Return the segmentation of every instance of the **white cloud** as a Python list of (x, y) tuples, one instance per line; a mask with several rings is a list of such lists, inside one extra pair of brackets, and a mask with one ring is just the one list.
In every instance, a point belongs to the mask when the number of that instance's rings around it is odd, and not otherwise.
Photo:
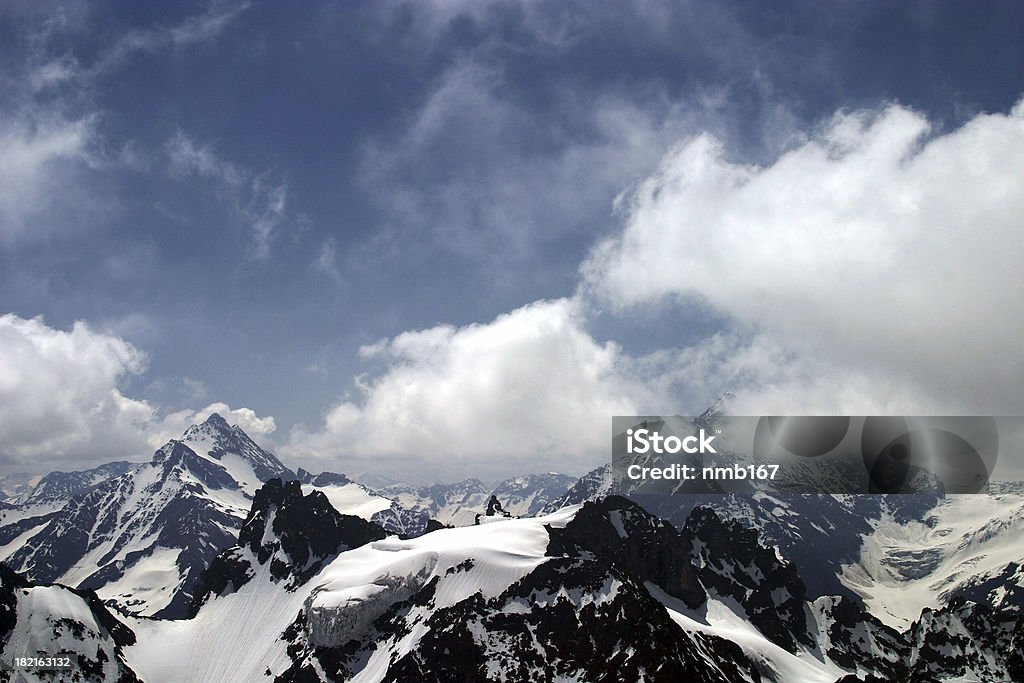
[(648, 376), (660, 378), (664, 386), (662, 396), (671, 396), (672, 400), (655, 407), (652, 412), (673, 412), (677, 405), (687, 414), (698, 414), (717, 396), (729, 390), (736, 392), (728, 408), (733, 415), (786, 414), (940, 414), (943, 410), (943, 400), (922, 395), (915, 386), (894, 382), (890, 372), (884, 369), (847, 367), (802, 349), (798, 351), (765, 333), (747, 335), (720, 331), (700, 343), (685, 349), (660, 351), (652, 355), (659, 361)]
[(73, 469), (121, 458), (144, 459), (168, 439), (180, 437), (184, 429), (218, 411), (229, 423), (238, 424), (256, 439), (272, 434), (276, 426), (273, 417), (260, 417), (250, 408), (234, 408), (217, 401), (199, 410), (181, 410), (161, 417), (157, 408), (148, 402), (126, 396), (121, 389), (127, 379), (146, 370), (146, 354), (117, 335), (98, 332), (80, 320), (67, 331), (49, 327), (41, 318), (25, 319), (13, 314), (0, 315), (0, 457), (23, 468), (41, 469), (48, 468)]
[(24, 319), (12, 314), (0, 316), (0, 450), (9, 457), (26, 460), (30, 458), (50, 459), (69, 454), (84, 454), (89, 457), (100, 457), (106, 452), (122, 453), (141, 447), (140, 430), (152, 417), (152, 409), (148, 404), (125, 397), (118, 388), (123, 379), (144, 369), (146, 356), (123, 339), (96, 332), (82, 322), (76, 322), (68, 332), (51, 328), (39, 318)]
[(250, 231), (250, 256), (258, 261), (263, 261), (269, 258), (273, 244), (287, 218), (287, 182), (272, 182), (267, 172), (257, 174), (221, 158), (211, 146), (199, 144), (180, 130), (164, 146), (172, 174), (180, 177), (192, 175), (215, 182), (218, 191), (231, 206), (236, 219)]
[[(536, 302), (481, 325), (437, 327), (403, 334), (361, 348), (360, 357), (383, 368), (357, 380), (359, 395), (334, 405), (319, 430), (294, 429), (285, 452), (296, 458), (373, 459), (374, 466), (431, 478), (458, 477), (463, 468), (492, 474), (535, 469), (554, 457), (561, 467), (578, 468), (604, 457), (609, 416), (701, 410), (727, 389), (739, 393), (732, 410), (748, 413), (881, 413), (1002, 412), (1021, 401), (1022, 282), (1013, 269), (1024, 255), (1017, 225), (1024, 214), (1024, 192), (1012, 181), (1024, 172), (1022, 113), (979, 116), (959, 130), (928, 138), (928, 122), (912, 111), (893, 106), (877, 112), (842, 113), (765, 167), (730, 162), (713, 136), (701, 134), (669, 152), (659, 170), (620, 197), (623, 234), (601, 243), (581, 268), (581, 286), (576, 298)], [(639, 359), (611, 344), (598, 343), (587, 331), (588, 303), (607, 303), (622, 313), (642, 306), (669, 315), (675, 298), (695, 298), (727, 316), (731, 325), (690, 348), (664, 349)], [(408, 137), (414, 151), (446, 115), (423, 115)]]
[[(763, 349), (771, 338), (778, 351), (751, 360), (747, 375), (768, 404), (789, 401), (815, 385), (835, 398), (856, 390), (849, 404), (899, 407), (905, 403), (950, 411), (1015, 412), (1024, 400), (1024, 280), (1019, 274), (1024, 256), (1024, 184), (1024, 102), (1008, 114), (980, 114), (957, 130), (929, 137), (929, 123), (919, 114), (895, 105), (876, 112), (844, 113), (765, 167), (736, 164), (724, 159), (721, 144), (710, 135), (697, 136), (668, 154), (659, 169), (624, 199), (625, 227), (621, 235), (601, 243), (581, 268), (584, 290), (620, 309), (686, 298), (699, 300), (734, 319), (737, 329), (761, 336), (752, 349)], [(784, 362), (794, 374), (766, 383), (776, 365)]]
[(177, 50), (211, 41), (216, 38), (243, 13), (249, 9), (250, 2), (232, 3), (224, 3), (214, 2), (201, 14), (186, 18), (183, 22), (177, 25), (130, 31), (113, 43), (87, 71), (83, 73), (83, 77), (91, 80), (119, 67), (136, 53), (141, 52), (154, 53), (168, 49)]
[(630, 370), (630, 362), (615, 344), (597, 342), (585, 331), (582, 313), (573, 301), (562, 299), (535, 302), (488, 322), (459, 328), (447, 325), (402, 334), (364, 348), (362, 356), (387, 364), (380, 376), (360, 379), (360, 398), (344, 401), (329, 410), (320, 431), (294, 430), (284, 453), (295, 459), (373, 457), (378, 465), (437, 478), (460, 476), (469, 465), (475, 476), (552, 467), (586, 469), (605, 457), (611, 414), (628, 414), (651, 401), (646, 388)]
[(48, 232), (50, 226), (39, 218), (51, 207), (55, 200), (59, 203), (68, 193), (67, 181), (72, 178), (82, 164), (88, 164), (96, 135), (95, 117), (69, 119), (53, 114), (33, 114), (0, 117), (0, 225), (0, 244), (7, 245), (33, 235), (37, 237)]

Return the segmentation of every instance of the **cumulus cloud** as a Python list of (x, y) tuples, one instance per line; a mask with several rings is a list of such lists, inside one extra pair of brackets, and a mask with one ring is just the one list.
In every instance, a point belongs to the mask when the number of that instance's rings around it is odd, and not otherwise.
[(416, 470), (430, 478), (459, 477), (471, 465), (475, 476), (551, 467), (585, 469), (601, 461), (605, 454), (611, 414), (631, 414), (639, 405), (651, 403), (647, 388), (634, 376), (629, 360), (615, 344), (596, 342), (585, 329), (584, 318), (576, 302), (561, 299), (531, 303), (486, 323), (459, 327), (445, 325), (401, 334), (362, 349), (363, 357), (386, 366), (379, 375), (360, 380), (360, 396), (331, 407), (320, 430), (295, 429), (284, 452), (294, 458), (374, 458), (377, 466), (398, 466), (404, 474)]
[[(619, 310), (668, 304), (677, 299), (698, 300), (729, 316), (747, 343), (734, 346), (732, 364), (748, 357), (745, 385), (760, 391), (765, 406), (793, 401), (814, 386), (838, 399), (853, 389), (859, 396), (836, 406), (880, 407), (923, 406), (952, 411), (1006, 412), (1024, 401), (1024, 314), (1024, 280), (1018, 275), (1024, 249), (1020, 225), (1024, 204), (1024, 102), (1007, 114), (981, 114), (954, 131), (934, 134), (924, 116), (896, 105), (872, 112), (841, 113), (768, 166), (751, 166), (728, 161), (720, 142), (710, 135), (697, 136), (668, 153), (658, 170), (621, 200), (626, 223), (621, 235), (601, 242), (581, 268), (584, 291)], [(771, 379), (779, 365), (787, 367), (787, 377)]]
[(250, 254), (255, 260), (262, 261), (270, 257), (272, 246), (287, 218), (287, 183), (272, 181), (269, 172), (255, 173), (221, 158), (211, 146), (198, 143), (181, 130), (165, 144), (165, 150), (172, 174), (181, 177), (192, 175), (214, 182), (219, 192), (232, 207), (236, 219), (250, 231)]
[(120, 452), (141, 446), (138, 436), (141, 425), (151, 419), (152, 409), (147, 403), (125, 397), (117, 387), (128, 375), (141, 373), (147, 359), (141, 351), (122, 339), (96, 332), (82, 322), (76, 322), (68, 332), (51, 328), (39, 318), (24, 319), (12, 314), (0, 315), (0, 450), (16, 458), (59, 456), (80, 451), (96, 458), (108, 449)]
[[(359, 395), (334, 405), (319, 430), (293, 429), (285, 452), (296, 458), (372, 459), (375, 468), (423, 475), (426, 479), (457, 478), (466, 467), (483, 474), (537, 469), (554, 459), (561, 468), (581, 469), (605, 458), (610, 415), (699, 411), (727, 389), (739, 394), (731, 409), (738, 414), (878, 414), (1005, 413), (1024, 400), (1024, 314), (1024, 281), (1016, 275), (1024, 250), (1018, 222), (1024, 213), (1024, 190), (1016, 181), (1024, 172), (1024, 104), (1007, 114), (980, 114), (956, 130), (934, 133), (925, 117), (903, 107), (840, 113), (800, 139), (770, 164), (754, 165), (730, 161), (716, 137), (706, 134), (690, 138), (667, 154), (658, 170), (619, 197), (622, 233), (599, 243), (580, 269), (580, 286), (574, 298), (535, 302), (483, 324), (408, 332), (362, 348), (361, 357), (379, 370), (357, 380)], [(637, 313), (673, 316), (681, 300), (697, 301), (717, 312), (727, 324), (688, 348), (666, 348), (637, 359), (612, 343), (599, 343), (587, 330), (594, 311), (604, 305), (626, 320)]]
[(0, 455), (7, 461), (31, 469), (52, 468), (73, 469), (121, 458), (144, 459), (169, 438), (177, 438), (187, 428), (217, 411), (230, 422), (238, 424), (255, 438), (265, 437), (276, 429), (273, 417), (260, 417), (249, 408), (233, 409), (225, 403), (215, 402), (200, 410), (183, 410), (164, 415), (149, 402), (127, 396), (122, 390), (126, 380), (145, 371), (147, 359), (145, 353), (118, 336), (97, 331), (84, 322), (75, 322), (68, 331), (52, 328), (40, 318), (26, 319), (13, 314), (0, 315)]

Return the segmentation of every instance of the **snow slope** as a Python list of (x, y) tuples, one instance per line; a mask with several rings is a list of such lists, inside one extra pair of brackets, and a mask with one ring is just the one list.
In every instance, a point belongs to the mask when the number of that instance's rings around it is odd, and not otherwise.
[[(415, 539), (401, 541), (394, 537), (345, 552), (306, 584), (291, 592), (282, 589), (273, 582), (268, 564), (254, 563), (255, 576), (237, 591), (210, 599), (193, 619), (185, 621), (129, 620), (139, 642), (125, 650), (126, 660), (143, 680), (185, 683), (196, 681), (251, 681), (271, 679), (292, 665), (281, 635), (301, 612), (313, 612), (324, 622), (330, 612), (351, 612), (353, 621), (361, 624), (359, 612), (377, 613), (388, 602), (372, 599), (388, 586), (407, 581), (419, 586), (433, 578), (446, 579), (438, 593), (439, 606), (448, 605), (477, 592), (496, 594), (546, 560), (545, 553), (548, 537), (543, 524), (564, 525), (575, 510), (568, 509), (547, 517), (509, 521), (499, 524), (439, 530)], [(376, 680), (379, 662), (368, 662), (366, 671), (358, 680)], [(464, 573), (449, 571), (473, 557), (473, 567)]]
[(375, 513), (390, 509), (392, 503), (390, 499), (376, 494), (360, 484), (353, 482), (342, 484), (327, 484), (323, 485), (303, 484), (302, 491), (307, 494), (313, 491), (323, 492), (331, 504), (339, 513), (357, 516), (367, 520), (372, 519)]
[(123, 647), (134, 640), (134, 635), (94, 596), (60, 586), (42, 586), (32, 585), (6, 567), (0, 566), (0, 617), (3, 623), (3, 646), (0, 659), (5, 665), (10, 665), (14, 658), (66, 654), (76, 658), (73, 671), (60, 672), (23, 672), (17, 676), (17, 681), (64, 680), (115, 681), (130, 683), (138, 680), (122, 659)]
[(820, 652), (809, 648), (802, 648), (796, 653), (792, 653), (772, 642), (749, 623), (742, 609), (727, 600), (711, 599), (698, 610), (691, 610), (679, 600), (668, 595), (655, 584), (647, 581), (646, 586), (653, 596), (664, 605), (673, 620), (686, 631), (712, 634), (737, 643), (751, 660), (757, 664), (765, 676), (780, 683), (796, 682), (805, 683), (832, 683), (847, 672), (821, 656)]
[(1019, 563), (1024, 559), (1019, 540), (1024, 532), (1024, 497), (1018, 493), (947, 496), (922, 520), (899, 521), (890, 513), (874, 523), (872, 532), (864, 538), (859, 560), (845, 567), (840, 579), (851, 589), (862, 597), (870, 612), (889, 625), (904, 631), (927, 608), (938, 608), (944, 605), (952, 593), (967, 582), (998, 574), (1011, 563)]

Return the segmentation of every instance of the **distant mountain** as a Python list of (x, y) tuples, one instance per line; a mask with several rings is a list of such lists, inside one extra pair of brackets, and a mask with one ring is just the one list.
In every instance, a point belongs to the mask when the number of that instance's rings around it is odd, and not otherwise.
[(83, 493), (107, 480), (126, 473), (137, 467), (141, 467), (141, 464), (122, 461), (115, 461), (88, 470), (67, 472), (55, 471), (43, 476), (31, 491), (17, 501), (19, 505), (54, 504), (59, 508), (68, 502), (71, 497)]
[(473, 525), (475, 515), (485, 511), (491, 489), (478, 479), (470, 478), (456, 483), (419, 486), (404, 484), (394, 484), (378, 489), (378, 493), (391, 499), (404, 509), (416, 512), (421, 512), (445, 524), (456, 526)]
[(376, 522), (392, 533), (411, 536), (419, 535), (426, 530), (430, 519), (429, 513), (425, 510), (410, 510), (403, 507), (389, 497), (350, 479), (346, 475), (329, 472), (325, 472), (315, 475), (300, 468), (297, 473), (297, 478), (301, 483), (304, 494), (316, 491), (323, 493), (336, 511), (346, 514), (354, 515)]
[(522, 516), (534, 516), (538, 514), (557, 497), (562, 495), (575, 478), (560, 473), (550, 472), (538, 474), (529, 474), (508, 479), (502, 482), (488, 493), (499, 500), (506, 511), (513, 515)]
[(6, 475), (0, 476), (0, 501), (17, 502), (17, 500), (31, 492), (31, 491), (41, 478), (42, 475), (26, 473), (11, 473)]
[(114, 462), (88, 470), (73, 472), (53, 472), (35, 480), (35, 485), (13, 498), (0, 502), (0, 561), (6, 560), (17, 551), (76, 496), (82, 495), (105, 481), (125, 473), (140, 465), (125, 462)]
[(418, 487), (405, 484), (396, 484), (376, 489), (379, 494), (391, 498), (403, 509), (413, 514), (422, 513), (444, 524), (455, 526), (464, 526), (474, 524), (476, 516), (484, 514), (491, 496), (497, 497), (506, 512), (516, 516), (535, 516), (564, 494), (567, 487), (575, 480), (571, 477), (557, 473), (523, 475), (505, 480), (495, 487), (491, 487), (474, 478), (450, 484), (439, 484)]
[(553, 497), (539, 512), (543, 514), (549, 514), (569, 505), (578, 505), (590, 501), (595, 501), (605, 497), (611, 492), (612, 484), (611, 465), (602, 465), (581, 477), (570, 485), (567, 489), (560, 494)]

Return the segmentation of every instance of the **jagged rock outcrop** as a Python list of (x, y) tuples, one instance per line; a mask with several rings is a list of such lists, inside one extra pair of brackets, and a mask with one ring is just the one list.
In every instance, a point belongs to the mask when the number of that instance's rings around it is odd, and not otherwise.
[(718, 596), (731, 598), (743, 607), (752, 624), (774, 642), (792, 652), (796, 651), (799, 643), (809, 646), (813, 645), (804, 610), (806, 589), (794, 565), (781, 557), (776, 550), (761, 544), (757, 532), (732, 521), (722, 520), (710, 507), (698, 507), (692, 511), (681, 532), (686, 553), (695, 559), (701, 584)]
[(701, 605), (707, 596), (698, 579), (698, 569), (693, 562), (691, 554), (679, 533), (668, 523), (649, 514), (633, 501), (617, 496), (612, 496), (595, 502), (587, 503), (563, 529), (549, 528), (550, 543), (548, 552), (553, 555), (576, 556), (585, 550), (623, 569), (642, 581), (652, 581), (672, 596), (680, 598), (692, 609)]
[(193, 614), (211, 594), (221, 595), (238, 589), (253, 577), (256, 565), (268, 566), (271, 579), (291, 591), (306, 582), (341, 552), (387, 536), (387, 532), (380, 526), (357, 517), (338, 513), (323, 493), (316, 491), (304, 496), (298, 480), (286, 482), (274, 478), (257, 491), (250, 511), (239, 532), (237, 543), (216, 558), (200, 580), (192, 608)]

